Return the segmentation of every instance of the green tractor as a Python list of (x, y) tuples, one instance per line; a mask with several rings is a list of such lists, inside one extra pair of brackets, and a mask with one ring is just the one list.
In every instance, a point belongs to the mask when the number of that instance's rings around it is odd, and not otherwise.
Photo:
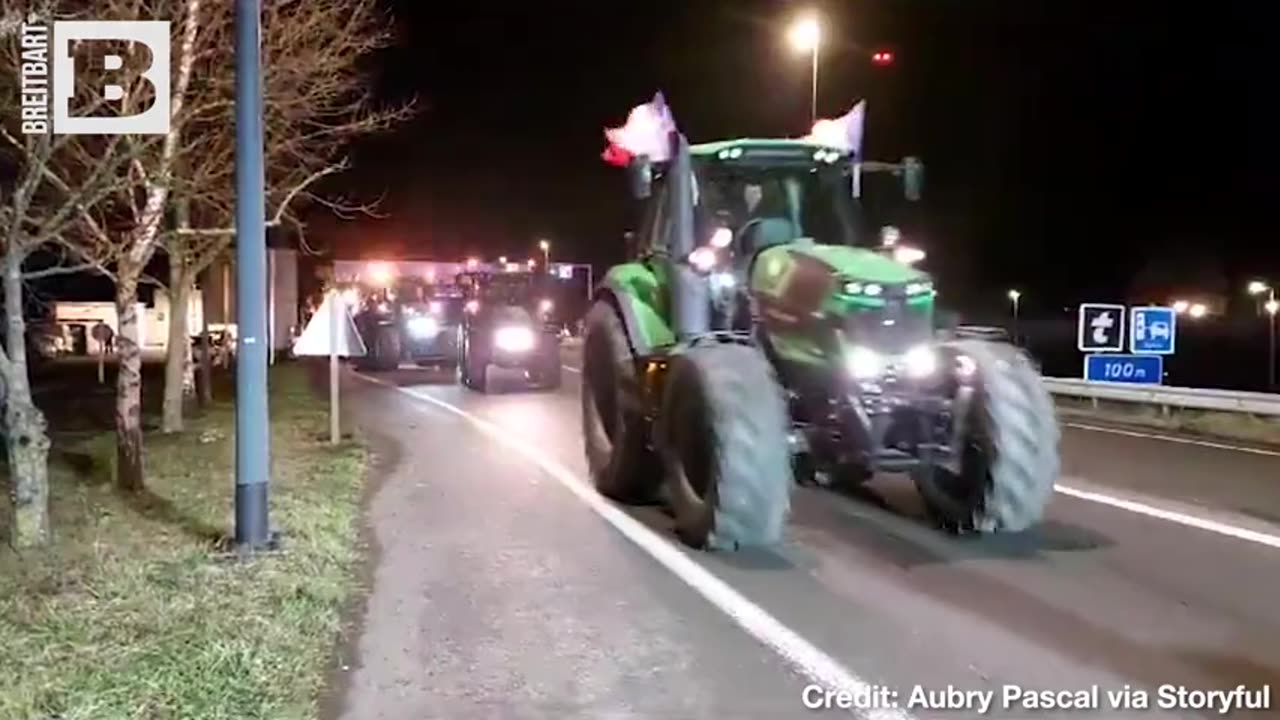
[(1040, 521), (1059, 472), (1059, 431), (1052, 401), (1031, 358), (1011, 344), (936, 328), (934, 286), (928, 274), (858, 242), (865, 233), (859, 172), (901, 177), (908, 201), (918, 199), (922, 166), (914, 158), (895, 164), (861, 162), (851, 150), (810, 139), (735, 140), (691, 145), (672, 126), (660, 153), (626, 153), (626, 166), (642, 215), (632, 260), (609, 270), (584, 323), (582, 413), (585, 452), (593, 482), (601, 493), (618, 501), (640, 503), (661, 499), (670, 506), (679, 538), (693, 547), (723, 550), (780, 543), (796, 482), (853, 486), (881, 472), (910, 474), (936, 524), (955, 533), (1019, 532)]

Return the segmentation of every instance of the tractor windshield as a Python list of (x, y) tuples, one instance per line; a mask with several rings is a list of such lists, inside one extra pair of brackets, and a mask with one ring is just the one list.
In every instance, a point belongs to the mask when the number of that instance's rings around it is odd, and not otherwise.
[(811, 238), (822, 244), (856, 245), (863, 233), (857, 201), (853, 198), (849, 175), (837, 168), (785, 167), (779, 168), (714, 166), (701, 168), (697, 180), (699, 195), (696, 215), (699, 237), (709, 237), (718, 227), (726, 227), (734, 231), (738, 251), (749, 253), (768, 245), (790, 242), (799, 238)]

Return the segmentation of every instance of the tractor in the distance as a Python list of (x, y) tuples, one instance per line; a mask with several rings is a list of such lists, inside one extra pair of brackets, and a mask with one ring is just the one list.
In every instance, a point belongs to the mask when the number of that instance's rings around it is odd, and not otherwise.
[(367, 355), (359, 360), (360, 369), (371, 371), (393, 371), (404, 361), (413, 362), (420, 366), (438, 366), (453, 367), (459, 360), (459, 329), (463, 316), (463, 298), (460, 290), (450, 285), (412, 277), (403, 277), (381, 286), (347, 287), (348, 298), (356, 307), (354, 314), (355, 324), (367, 349)]
[(1059, 470), (1056, 412), (1035, 364), (1020, 349), (1003, 342), (938, 333), (934, 323), (935, 290), (928, 274), (869, 248), (859, 173), (878, 170), (902, 178), (908, 200), (917, 199), (922, 166), (916, 160), (873, 165), (830, 134), (799, 139), (735, 140), (689, 146), (658, 97), (645, 110), (635, 134), (612, 130), (606, 160), (626, 167), (643, 216), (635, 258), (608, 271), (585, 322), (582, 405), (585, 452), (593, 482), (604, 495), (629, 503), (664, 499), (673, 512), (678, 536), (695, 547), (732, 548), (775, 544), (782, 538), (795, 481), (856, 485), (878, 472), (909, 473), (937, 524), (957, 533), (1020, 531), (1040, 520)]
[(490, 373), (493, 369), (519, 375), (521, 381), (538, 389), (555, 390), (562, 385), (562, 369), (560, 353), (561, 325), (555, 322), (556, 283), (548, 273), (506, 270), (498, 272), (470, 272), (459, 274), (456, 282), (463, 292), (465, 317), (460, 332), (459, 376), (464, 387), (488, 393)]

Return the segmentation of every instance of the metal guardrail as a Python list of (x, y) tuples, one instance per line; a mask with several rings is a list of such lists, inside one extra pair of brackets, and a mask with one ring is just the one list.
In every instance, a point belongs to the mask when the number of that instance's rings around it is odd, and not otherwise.
[(1119, 383), (1089, 382), (1079, 379), (1057, 378), (1045, 378), (1045, 382), (1051, 394), (1099, 401), (1122, 402), (1150, 405), (1160, 407), (1167, 412), (1170, 408), (1242, 413), (1280, 418), (1280, 395), (1264, 393), (1181, 387), (1155, 386), (1138, 386)]

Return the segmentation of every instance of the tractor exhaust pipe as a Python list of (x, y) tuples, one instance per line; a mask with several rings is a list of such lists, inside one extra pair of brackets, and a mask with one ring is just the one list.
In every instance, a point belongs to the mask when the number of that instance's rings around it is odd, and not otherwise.
[(667, 245), (670, 254), (674, 329), (677, 339), (683, 341), (709, 332), (711, 328), (711, 311), (709, 287), (706, 278), (689, 266), (688, 257), (696, 248), (694, 229), (693, 177), (688, 142), (682, 134), (673, 131), (670, 136), (672, 151), (667, 180), (669, 218)]

